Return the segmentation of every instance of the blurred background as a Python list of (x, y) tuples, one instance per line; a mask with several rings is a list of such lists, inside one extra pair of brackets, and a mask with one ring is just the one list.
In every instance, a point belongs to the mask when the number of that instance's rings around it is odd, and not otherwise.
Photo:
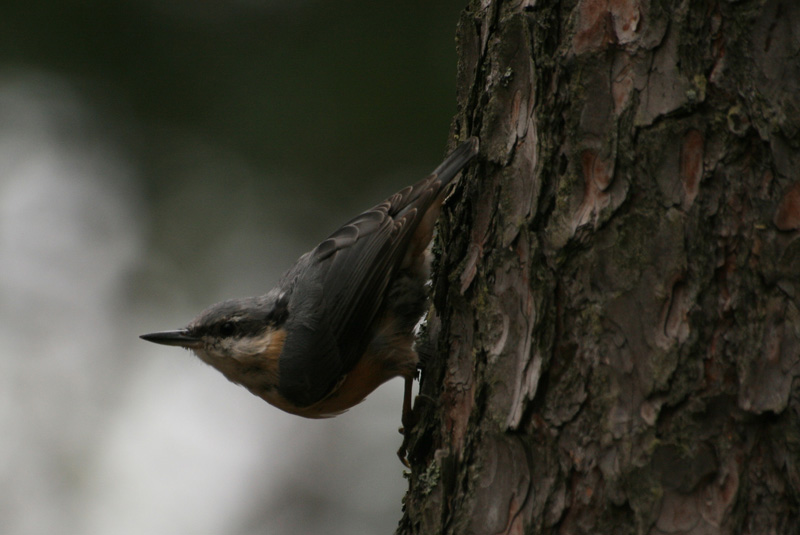
[(230, 0), (226, 2), (134, 0), (32, 0), (4, 3), (0, 25), (0, 534), (392, 534), (400, 517), (405, 483), (395, 452), (400, 443), (401, 380), (392, 381), (348, 413), (331, 420), (312, 421), (286, 415), (224, 379), (187, 352), (142, 342), (138, 334), (183, 326), (204, 307), (220, 299), (265, 293), (289, 265), (343, 222), (432, 170), (444, 153), (455, 100), (455, 26), (463, 1), (414, 2)]

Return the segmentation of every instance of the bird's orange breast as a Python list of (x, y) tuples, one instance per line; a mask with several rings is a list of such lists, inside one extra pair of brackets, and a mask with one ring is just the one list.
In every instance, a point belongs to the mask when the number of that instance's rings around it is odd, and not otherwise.
[(322, 418), (337, 415), (360, 403), (373, 391), (393, 376), (387, 376), (386, 371), (380, 358), (367, 354), (362, 357), (354, 368), (349, 372), (326, 398), (308, 407), (301, 409), (298, 414), (311, 418)]
[(395, 347), (388, 348), (372, 345), (350, 372), (346, 374), (325, 398), (309, 406), (299, 407), (292, 404), (275, 389), (268, 392), (254, 392), (274, 406), (286, 412), (308, 418), (327, 418), (341, 413), (362, 402), (368, 395), (385, 382), (397, 376), (413, 377), (418, 359), (416, 354), (411, 348)]
[[(238, 364), (260, 369), (262, 381), (255, 382), (229, 377), (277, 408), (289, 413), (309, 418), (324, 418), (334, 416), (343, 412), (363, 401), (368, 395), (386, 381), (398, 376), (413, 378), (418, 360), (417, 354), (412, 348), (414, 338), (412, 333), (405, 332), (402, 328), (397, 316), (393, 314), (385, 314), (379, 324), (379, 327), (363, 355), (359, 359), (357, 363), (347, 374), (343, 376), (326, 397), (310, 405), (303, 407), (298, 406), (286, 399), (279, 391), (280, 357), (287, 334), (286, 330), (280, 329), (272, 335), (264, 352), (251, 362), (242, 362)], [(262, 379), (267, 379), (269, 388), (265, 383)]]

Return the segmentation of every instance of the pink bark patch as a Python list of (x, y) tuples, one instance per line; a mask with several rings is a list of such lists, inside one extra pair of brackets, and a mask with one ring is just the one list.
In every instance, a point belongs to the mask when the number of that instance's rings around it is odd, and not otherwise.
[(639, 27), (640, 15), (639, 0), (582, 0), (578, 6), (578, 26), (573, 42), (573, 47), (576, 53), (580, 53), (598, 49), (603, 49), (613, 43), (626, 44), (636, 40)]
[(576, 53), (580, 53), (595, 49), (605, 48), (612, 40), (611, 30), (609, 26), (609, 9), (608, 0), (582, 0), (578, 7), (578, 27), (573, 42), (573, 46)]
[(639, 4), (638, 0), (609, 0), (609, 8), (613, 24), (613, 29), (618, 42), (622, 44), (631, 42), (635, 40), (639, 24), (640, 16)]
[(608, 206), (610, 201), (609, 194), (605, 192), (613, 180), (614, 172), (613, 163), (609, 163), (598, 155), (597, 151), (588, 149), (581, 152), (581, 160), (584, 179), (584, 187), (583, 198), (573, 221), (573, 232), (579, 227), (589, 222), (596, 217), (599, 211)]
[(800, 182), (796, 182), (788, 188), (780, 202), (774, 217), (773, 221), (779, 230), (786, 231), (797, 230), (800, 226)]
[(586, 150), (582, 154), (582, 164), (585, 179), (594, 183), (600, 191), (605, 191), (613, 180), (613, 173), (605, 161), (597, 155), (596, 151)]
[(680, 157), (680, 167), (681, 179), (684, 189), (684, 197), (683, 208), (688, 209), (693, 203), (697, 195), (703, 172), (704, 138), (701, 132), (695, 129), (690, 129), (684, 136)]

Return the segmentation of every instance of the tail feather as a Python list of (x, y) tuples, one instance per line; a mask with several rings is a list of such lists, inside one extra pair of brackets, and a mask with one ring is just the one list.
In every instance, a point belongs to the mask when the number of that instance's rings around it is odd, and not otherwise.
[(479, 139), (476, 137), (470, 137), (459, 145), (453, 152), (449, 154), (443, 162), (434, 170), (432, 174), (437, 176), (443, 187), (450, 182), (467, 163), (478, 153), (479, 147)]
[(478, 137), (471, 137), (460, 145), (425, 179), (413, 187), (410, 196), (414, 199), (404, 206), (403, 212), (413, 209), (418, 212), (413, 218), (414, 222), (413, 237), (410, 238), (402, 265), (406, 269), (415, 264), (418, 271), (427, 273), (427, 257), (425, 253), (432, 238), (434, 227), (440, 213), (447, 186), (468, 162), (477, 155), (479, 147)]

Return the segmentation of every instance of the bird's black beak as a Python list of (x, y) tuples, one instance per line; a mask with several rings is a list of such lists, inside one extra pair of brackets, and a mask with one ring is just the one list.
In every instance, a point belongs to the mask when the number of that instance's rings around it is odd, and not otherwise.
[(140, 338), (150, 342), (166, 345), (190, 348), (196, 347), (201, 341), (200, 339), (190, 335), (188, 329), (179, 329), (181, 330), (164, 331), (141, 335)]

